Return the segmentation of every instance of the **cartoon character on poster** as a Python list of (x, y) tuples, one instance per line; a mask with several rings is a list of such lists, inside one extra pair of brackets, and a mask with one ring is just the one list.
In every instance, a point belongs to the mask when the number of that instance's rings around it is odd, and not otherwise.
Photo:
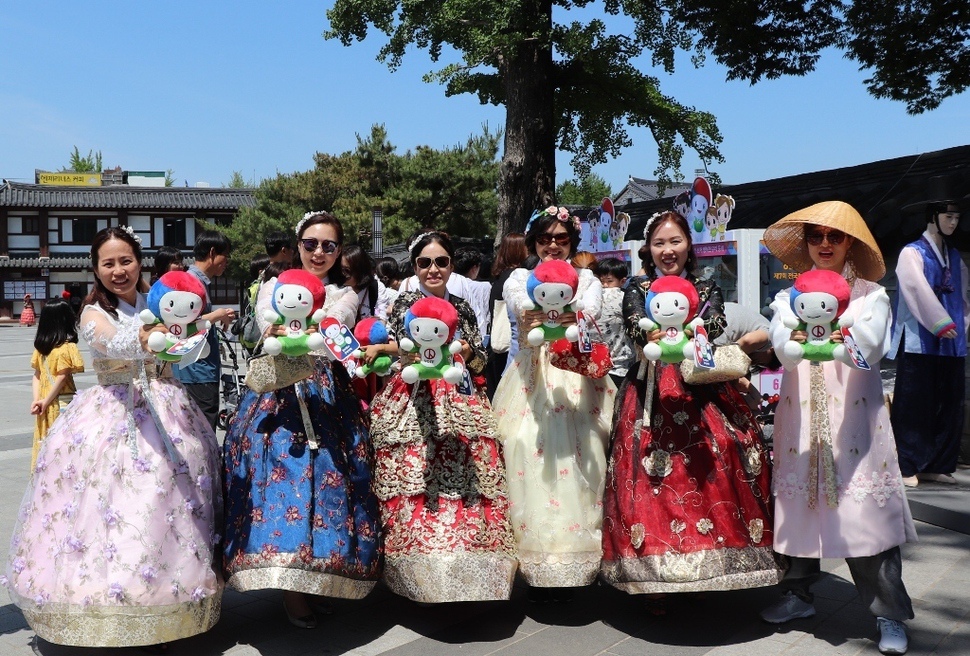
[(699, 177), (694, 180), (691, 188), (690, 207), (687, 218), (688, 224), (692, 226), (693, 231), (699, 233), (703, 232), (708, 209), (712, 202), (712, 191), (709, 183), (704, 177)]
[(610, 229), (610, 234), (613, 250), (619, 250), (625, 238), (631, 220), (629, 214), (622, 212), (616, 214)]
[(587, 221), (589, 228), (591, 249), (594, 251), (598, 251), (598, 235), (600, 223), (600, 209), (595, 209), (590, 211), (587, 217)]
[(602, 199), (600, 207), (590, 212), (587, 218), (590, 229), (591, 237), (590, 242), (594, 251), (607, 250), (611, 248), (611, 242), (613, 231), (612, 227), (614, 214), (614, 207), (611, 199), (607, 197)]
[(329, 353), (338, 361), (343, 362), (352, 357), (360, 348), (360, 344), (347, 326), (332, 317), (325, 317), (319, 324), (324, 336), (324, 345)]
[(673, 210), (678, 214), (686, 220), (691, 206), (690, 200), (691, 195), (689, 190), (685, 190), (676, 196), (673, 203)]
[(735, 205), (735, 201), (733, 197), (728, 195), (718, 194), (715, 198), (714, 203), (711, 209), (715, 211), (716, 219), (716, 226), (712, 235), (712, 242), (714, 239), (714, 235), (718, 234), (718, 239), (723, 241), (726, 237), (727, 227), (731, 219)]

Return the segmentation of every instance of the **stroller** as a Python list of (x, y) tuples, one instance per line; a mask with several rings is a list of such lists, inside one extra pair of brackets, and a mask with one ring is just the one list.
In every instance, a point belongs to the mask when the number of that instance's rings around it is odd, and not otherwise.
[(220, 358), (223, 372), (221, 376), (221, 399), (220, 408), (217, 420), (217, 427), (226, 431), (237, 410), (242, 391), (240, 376), (239, 356), (236, 351), (236, 345), (221, 328), (216, 328), (219, 340)]

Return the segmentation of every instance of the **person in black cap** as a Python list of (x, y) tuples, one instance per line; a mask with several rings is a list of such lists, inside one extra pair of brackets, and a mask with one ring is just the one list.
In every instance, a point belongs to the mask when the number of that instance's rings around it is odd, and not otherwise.
[(970, 303), (968, 299), (968, 271), (957, 249), (948, 241), (958, 227), (963, 200), (959, 200), (947, 178), (939, 176), (930, 179), (931, 199), (906, 206), (903, 210), (924, 211), (927, 227), (918, 240), (905, 246), (899, 256), (896, 271), (899, 287), (893, 310), (892, 342), (889, 357), (896, 359), (896, 376), (891, 421), (896, 441), (900, 469), (907, 487), (915, 487), (920, 480), (953, 484), (964, 424), (965, 382), (964, 363), (967, 352), (967, 330), (970, 325)]

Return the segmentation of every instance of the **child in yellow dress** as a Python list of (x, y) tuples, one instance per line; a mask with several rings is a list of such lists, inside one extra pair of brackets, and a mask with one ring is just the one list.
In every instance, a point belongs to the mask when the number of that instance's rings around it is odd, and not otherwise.
[(40, 314), (31, 362), (34, 373), (32, 382), (33, 398), (29, 412), (37, 417), (33, 440), (31, 470), (35, 466), (41, 443), (50, 428), (61, 412), (71, 401), (76, 391), (73, 375), (84, 371), (83, 359), (77, 346), (78, 339), (75, 313), (65, 298), (54, 298), (46, 303)]

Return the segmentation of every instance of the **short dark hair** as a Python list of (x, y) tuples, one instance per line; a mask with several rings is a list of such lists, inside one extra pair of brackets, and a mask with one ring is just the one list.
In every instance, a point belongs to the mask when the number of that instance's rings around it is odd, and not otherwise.
[(220, 232), (213, 230), (207, 230), (197, 233), (193, 252), (195, 260), (202, 261), (208, 258), (210, 251), (214, 250), (216, 255), (228, 255), (231, 249), (231, 243), (227, 236)]
[(261, 273), (267, 266), (270, 262), (270, 256), (266, 254), (256, 254), (251, 259), (249, 267), (249, 278), (251, 281), (259, 278)]
[(284, 248), (288, 248), (294, 251), (295, 237), (293, 233), (282, 231), (275, 231), (268, 234), (264, 240), (264, 244), (267, 256), (271, 258), (277, 256)]
[(176, 263), (182, 266), (183, 262), (183, 254), (179, 249), (171, 246), (161, 246), (158, 249), (154, 258), (154, 274), (153, 278), (157, 279), (169, 271), (172, 264)]
[(574, 255), (579, 244), (581, 236), (579, 231), (576, 228), (572, 220), (560, 221), (556, 216), (548, 214), (542, 214), (533, 221), (526, 234), (525, 239), (526, 246), (530, 253), (536, 253), (536, 239), (541, 235), (545, 233), (556, 224), (564, 226), (570, 238), (570, 249), (569, 256)]
[(463, 247), (455, 250), (454, 263), (454, 271), (459, 274), (467, 276), (471, 269), (477, 266), (481, 267), (483, 256), (481, 252), (474, 248), (470, 247)]
[(593, 272), (596, 277), (611, 275), (619, 280), (627, 277), (629, 273), (627, 264), (617, 258), (609, 257), (598, 261), (593, 268)]

